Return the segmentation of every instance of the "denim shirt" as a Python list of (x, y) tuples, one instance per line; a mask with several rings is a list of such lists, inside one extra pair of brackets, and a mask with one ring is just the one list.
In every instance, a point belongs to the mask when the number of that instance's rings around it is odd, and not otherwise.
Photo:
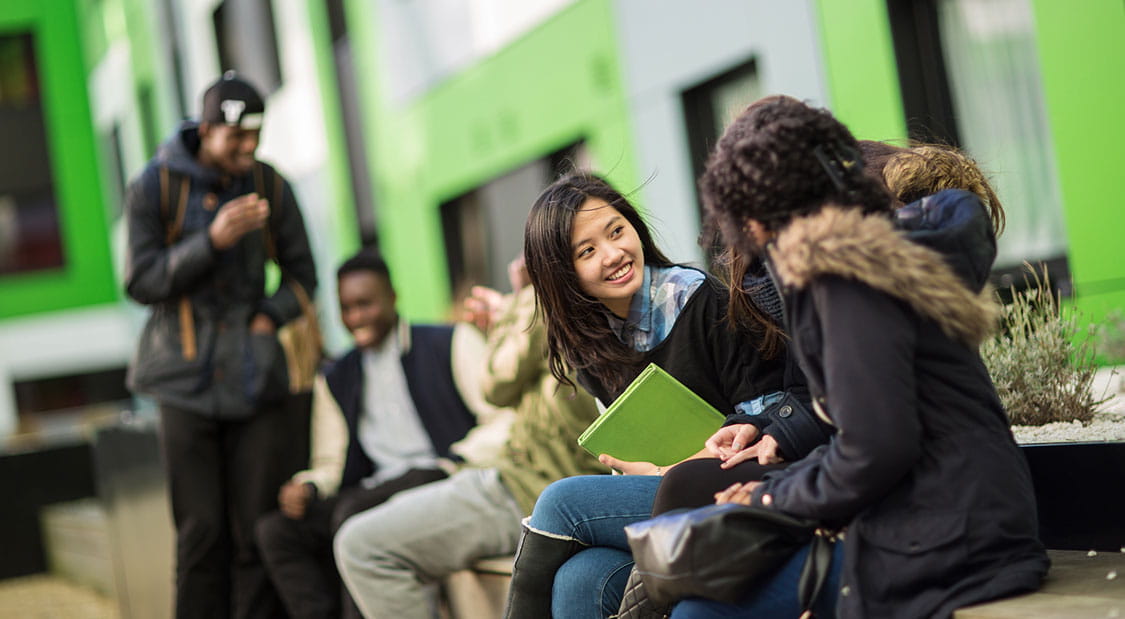
[(698, 270), (677, 266), (657, 267), (645, 265), (643, 272), (642, 285), (638, 294), (634, 295), (626, 318), (622, 319), (607, 312), (609, 323), (622, 342), (639, 352), (647, 352), (663, 342), (674, 325), (676, 318), (698, 287), (705, 279), (705, 275)]

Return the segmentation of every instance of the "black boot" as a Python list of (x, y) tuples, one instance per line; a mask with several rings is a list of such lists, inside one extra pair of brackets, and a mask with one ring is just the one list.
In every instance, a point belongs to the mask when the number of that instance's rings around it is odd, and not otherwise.
[(565, 562), (583, 547), (577, 540), (552, 537), (533, 531), (524, 523), (513, 566), (505, 619), (549, 619), (554, 578), (557, 571)]

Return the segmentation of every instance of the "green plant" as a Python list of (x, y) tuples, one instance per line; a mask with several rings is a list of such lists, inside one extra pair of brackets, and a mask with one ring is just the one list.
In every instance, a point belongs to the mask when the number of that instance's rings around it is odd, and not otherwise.
[(981, 352), (1012, 425), (1039, 425), (1059, 421), (1090, 421), (1099, 402), (1092, 394), (1090, 388), (1096, 369), (1093, 338), (1095, 326), (1081, 334), (1077, 313), (1072, 309), (1062, 307), (1059, 298), (1051, 288), (1046, 269), (1040, 274), (1028, 264), (1029, 276), (1026, 290), (1012, 291), (1012, 302), (1002, 308), (1001, 327), (997, 335), (982, 345)]

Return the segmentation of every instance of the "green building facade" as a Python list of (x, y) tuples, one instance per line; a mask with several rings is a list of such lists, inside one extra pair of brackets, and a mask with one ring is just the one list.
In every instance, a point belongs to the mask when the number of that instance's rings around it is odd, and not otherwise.
[[(693, 186), (700, 164), (731, 110), (763, 94), (785, 93), (829, 107), (862, 139), (903, 140), (919, 125), (960, 124), (963, 147), (983, 143), (971, 129), (997, 101), (1031, 101), (1037, 147), (998, 145), (1030, 166), (1002, 165), (1006, 183), (1050, 176), (1008, 207), (1014, 235), (1001, 241), (1008, 271), (1017, 272), (1019, 259), (1047, 260), (1085, 318), (1097, 323), (1108, 311), (1125, 307), (1125, 262), (1116, 255), (1125, 218), (1112, 207), (1125, 127), (1117, 108), (1125, 90), (1125, 5), (1114, 0), (1011, 0), (1006, 13), (982, 14), (963, 0), (933, 0), (917, 22), (937, 30), (943, 50), (907, 50), (916, 33), (904, 29), (906, 4), (897, 0), (707, 0), (552, 0), (484, 3), (371, 0), (169, 0), (52, 0), (0, 4), (0, 124), (24, 127), (27, 106), (39, 105), (43, 137), (39, 146), (8, 142), (2, 159), (10, 170), (38, 157), (47, 163), (38, 202), (9, 173), (0, 192), (0, 280), (0, 437), (26, 430), (40, 405), (26, 401), (43, 380), (124, 368), (144, 313), (121, 294), (121, 191), (180, 117), (193, 115), (201, 89), (224, 68), (236, 68), (264, 83), (269, 99), (262, 153), (293, 180), (309, 225), (323, 286), (318, 298), (333, 353), (347, 346), (335, 312), (333, 266), (363, 244), (377, 244), (391, 266), (403, 314), (413, 320), (445, 320), (465, 287), (476, 282), (504, 288), (503, 267), (520, 248), (523, 217), (537, 190), (565, 166), (591, 166), (606, 175), (644, 210), (673, 259), (698, 262), (699, 206)], [(1020, 90), (1009, 92), (1007, 79), (982, 84), (983, 75), (957, 64), (990, 46), (1017, 55)], [(50, 212), (45, 255), (24, 242), (31, 213)], [(918, 84), (937, 84), (946, 101), (921, 105)], [(1025, 111), (1013, 109), (997, 118), (1015, 123)], [(1040, 222), (1020, 231), (1019, 219)]]

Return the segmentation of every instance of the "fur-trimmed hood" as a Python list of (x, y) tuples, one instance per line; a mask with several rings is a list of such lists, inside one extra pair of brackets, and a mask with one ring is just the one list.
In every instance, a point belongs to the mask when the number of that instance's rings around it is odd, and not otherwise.
[(990, 286), (977, 295), (954, 273), (941, 254), (909, 240), (883, 215), (865, 215), (855, 208), (826, 207), (814, 215), (795, 219), (781, 231), (769, 250), (772, 264), (783, 288), (803, 288), (818, 275), (834, 275), (862, 282), (875, 289), (906, 302), (919, 314), (938, 323), (946, 334), (973, 347), (977, 346), (994, 330), (1000, 309)]

